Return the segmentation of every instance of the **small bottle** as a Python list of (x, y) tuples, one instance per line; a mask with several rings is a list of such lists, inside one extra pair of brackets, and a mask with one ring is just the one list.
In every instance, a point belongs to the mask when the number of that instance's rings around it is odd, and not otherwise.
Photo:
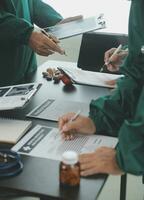
[(65, 186), (79, 186), (80, 182), (80, 165), (78, 159), (78, 154), (76, 152), (72, 151), (67, 151), (63, 153), (62, 158), (62, 162), (61, 160), (59, 170), (60, 178), (59, 176), (60, 180), (60, 185)]

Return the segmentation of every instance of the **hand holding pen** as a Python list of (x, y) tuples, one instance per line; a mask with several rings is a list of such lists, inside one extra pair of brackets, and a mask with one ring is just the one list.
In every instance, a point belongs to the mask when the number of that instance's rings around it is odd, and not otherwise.
[(68, 113), (64, 115), (59, 118), (59, 127), (60, 133), (65, 140), (70, 140), (74, 138), (74, 135), (79, 134), (83, 134), (87, 135), (90, 134), (94, 134), (96, 130), (96, 128), (92, 120), (88, 117), (80, 115), (80, 111), (76, 112), (78, 113)]
[(66, 55), (65, 51), (57, 44), (60, 42), (57, 37), (56, 37), (50, 33), (47, 32), (43, 29), (41, 29), (41, 32), (45, 35), (53, 42), (57, 45), (55, 47), (55, 51), (56, 51), (62, 55)]
[(65, 133), (66, 128), (67, 130), (67, 125), (71, 124), (69, 125), (71, 125), (72, 122), (76, 120), (79, 116), (81, 111), (79, 110), (78, 109), (77, 113), (73, 114), (72, 115), (68, 117), (66, 122), (60, 131), (60, 133), (65, 140), (70, 140), (74, 138), (73, 136), (74, 132), (73, 130), (67, 131)]
[(62, 55), (66, 54), (64, 53), (66, 52), (62, 49), (61, 48), (58, 44), (59, 41), (55, 38), (49, 37), (50, 36), (45, 33), (44, 35), (44, 32), (40, 31), (41, 32), (35, 31), (34, 30), (31, 34), (31, 35), (29, 39), (29, 45), (32, 50), (33, 48), (33, 51), (42, 56), (48, 56), (54, 53), (55, 52), (57, 52), (61, 54)]
[(122, 50), (122, 46), (121, 44), (117, 47), (119, 48), (112, 48), (105, 52), (104, 58), (105, 62), (103, 66), (100, 71), (102, 72), (103, 71), (105, 67), (110, 71), (118, 71), (120, 66), (121, 65), (123, 60), (128, 54), (128, 49)]

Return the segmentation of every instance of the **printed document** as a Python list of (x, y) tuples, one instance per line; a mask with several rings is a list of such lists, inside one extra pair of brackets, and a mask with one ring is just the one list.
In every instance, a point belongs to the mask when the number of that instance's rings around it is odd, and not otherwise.
[(96, 150), (98, 148), (102, 146), (113, 147), (115, 147), (117, 143), (117, 138), (99, 135), (90, 135), (92, 136), (86, 135), (75, 135), (74, 139), (73, 140), (65, 141), (61, 136), (58, 129), (56, 128), (48, 127), (46, 126), (36, 125), (33, 129), (22, 138), (12, 149), (13, 150), (18, 152), (21, 154), (25, 154), (31, 156), (46, 158), (54, 160), (61, 160), (61, 155), (62, 157), (63, 152), (70, 150), (76, 151), (79, 154), (86, 152), (92, 152)]
[(30, 113), (27, 114), (28, 117), (43, 119), (48, 120), (54, 121), (58, 121), (59, 117), (65, 114), (65, 113), (72, 112), (78, 112), (76, 111), (80, 110), (82, 115), (88, 116), (89, 110), (89, 103), (74, 101), (70, 101), (58, 99), (47, 99), (46, 101), (42, 102), (42, 104), (33, 109)]

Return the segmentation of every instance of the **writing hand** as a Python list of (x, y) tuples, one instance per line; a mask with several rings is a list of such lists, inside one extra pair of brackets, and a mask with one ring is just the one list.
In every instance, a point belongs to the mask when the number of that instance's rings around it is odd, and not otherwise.
[(73, 121), (72, 120), (69, 124), (69, 122), (71, 119), (75, 114), (76, 113), (68, 113), (64, 115), (59, 118), (59, 122), (58, 122), (60, 133), (61, 133), (63, 138), (67, 140), (72, 139), (73, 139), (73, 135), (78, 133), (83, 134), (94, 134), (96, 130), (96, 128), (92, 120), (88, 117), (87, 117), (80, 115)]
[[(124, 50), (122, 50), (118, 53), (114, 55), (112, 54), (115, 52), (116, 48), (113, 48), (109, 49), (109, 50), (105, 52), (104, 58), (104, 62), (109, 64), (106, 65), (106, 66), (108, 70), (112, 72), (117, 71), (118, 71), (120, 66), (122, 63), (124, 58), (128, 55), (128, 51)], [(109, 60), (111, 56), (112, 56), (111, 60)]]

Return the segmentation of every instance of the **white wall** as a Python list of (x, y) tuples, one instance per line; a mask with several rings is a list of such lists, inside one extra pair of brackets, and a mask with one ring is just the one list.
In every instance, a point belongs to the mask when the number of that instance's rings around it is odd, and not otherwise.
[[(67, 17), (82, 14), (86, 17), (99, 14), (104, 12), (104, 17), (106, 21), (106, 29), (102, 30), (105, 32), (127, 33), (128, 23), (129, 10), (130, 6), (130, 2), (126, 0), (42, 0), (45, 2), (49, 4), (53, 7), (65, 17)], [(67, 56), (62, 56), (56, 53), (54, 55), (47, 57), (37, 56), (39, 65), (48, 59), (53, 60), (53, 59), (77, 62), (79, 51), (81, 40), (81, 35), (77, 36), (75, 36), (70, 38), (61, 40), (61, 41), (60, 45), (64, 48), (67, 54)]]
[(37, 57), (38, 65), (39, 65), (48, 60), (61, 60), (73, 62), (77, 62), (79, 53), (79, 51), (81, 40), (82, 35), (78, 35), (80, 36), (76, 36), (69, 38), (61, 40), (60, 45), (63, 49), (64, 48), (67, 55), (68, 56), (57, 54), (59, 53), (55, 53), (55, 54), (48, 57), (38, 56)]

